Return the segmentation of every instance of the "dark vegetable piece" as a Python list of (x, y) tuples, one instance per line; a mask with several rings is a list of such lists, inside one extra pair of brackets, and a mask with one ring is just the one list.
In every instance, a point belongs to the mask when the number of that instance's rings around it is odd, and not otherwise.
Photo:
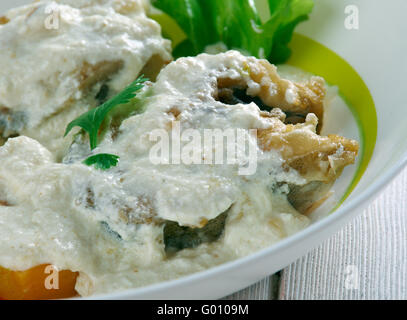
[(220, 90), (218, 100), (223, 103), (231, 105), (242, 104), (249, 104), (254, 102), (261, 110), (265, 111), (269, 111), (274, 108), (266, 105), (265, 105), (259, 97), (253, 97), (248, 95), (246, 89), (235, 88), (231, 89), (227, 88), (223, 88), (225, 89)]
[(106, 102), (109, 94), (109, 86), (107, 84), (103, 84), (100, 89), (96, 96), (95, 97), (99, 104), (100, 105)]
[(105, 232), (109, 234), (112, 237), (119, 241), (123, 240), (122, 239), (121, 235), (117, 232), (113, 230), (107, 222), (103, 221), (100, 222), (100, 223)]
[(303, 214), (307, 214), (310, 213), (309, 210), (314, 204), (322, 200), (328, 196), (333, 183), (326, 183), (319, 181), (314, 181), (302, 186), (290, 185), (290, 192), (287, 197), (290, 204), (298, 211)]
[(10, 138), (18, 136), (18, 133), (24, 128), (28, 121), (28, 115), (24, 112), (14, 112), (7, 108), (5, 108), (0, 105), (0, 137), (6, 138)]
[(210, 221), (202, 228), (195, 228), (180, 226), (177, 222), (167, 221), (164, 228), (164, 241), (166, 254), (172, 255), (184, 249), (195, 248), (204, 243), (209, 243), (217, 241), (223, 234), (227, 217), (230, 209)]
[[(260, 110), (269, 112), (276, 109), (263, 103), (259, 97), (254, 97), (247, 94), (247, 90), (237, 88), (231, 89), (225, 89), (220, 90), (218, 100), (223, 103), (231, 105), (242, 104), (247, 104), (254, 103), (258, 106)], [(284, 123), (287, 124), (293, 124), (304, 123), (306, 118), (306, 114), (296, 113), (284, 111), (285, 116)]]

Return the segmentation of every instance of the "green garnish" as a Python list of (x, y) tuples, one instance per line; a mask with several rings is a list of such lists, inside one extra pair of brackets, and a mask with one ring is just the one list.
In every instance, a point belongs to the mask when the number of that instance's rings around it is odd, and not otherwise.
[(268, 0), (271, 18), (263, 24), (253, 0), (153, 0), (153, 5), (167, 14), (177, 22), (188, 38), (176, 47), (173, 54), (176, 58), (184, 56), (194, 56), (205, 51), (208, 45), (223, 43), (229, 49), (237, 49), (254, 56), (268, 59), (274, 63), (281, 63), (287, 60), (291, 53), (288, 44), (291, 40), (294, 29), (300, 22), (306, 20), (314, 5), (314, 0)]
[(84, 164), (89, 166), (93, 166), (97, 169), (102, 170), (107, 170), (113, 167), (117, 166), (117, 165), (119, 161), (119, 156), (114, 155), (110, 154), (99, 154), (92, 156), (83, 161)]
[(98, 134), (101, 126), (110, 111), (116, 107), (120, 105), (126, 104), (130, 102), (135, 97), (137, 92), (143, 88), (143, 83), (149, 80), (141, 76), (119, 94), (102, 105), (87, 112), (82, 115), (70, 123), (66, 129), (65, 136), (67, 136), (72, 129), (77, 126), (82, 128), (84, 130), (89, 134), (90, 144), (91, 150), (95, 149), (98, 144)]

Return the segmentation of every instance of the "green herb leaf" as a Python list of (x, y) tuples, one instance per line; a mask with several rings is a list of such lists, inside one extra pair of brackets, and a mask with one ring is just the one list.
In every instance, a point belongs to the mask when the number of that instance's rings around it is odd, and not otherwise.
[(119, 156), (114, 155), (110, 154), (97, 154), (86, 159), (83, 163), (89, 166), (93, 166), (97, 169), (102, 170), (107, 170), (113, 167), (117, 166), (119, 160)]
[(191, 55), (195, 55), (204, 51), (206, 45), (212, 43), (216, 42), (216, 38), (214, 36), (213, 30), (211, 30), (212, 25), (207, 23), (207, 16), (205, 11), (206, 7), (202, 5), (201, 1), (195, 0), (158, 0), (152, 2), (155, 6), (176, 20), (176, 21), (184, 32), (188, 35), (188, 43), (183, 44), (183, 46), (187, 46)]
[(223, 42), (228, 49), (236, 49), (259, 58), (267, 58), (276, 64), (287, 60), (290, 55), (288, 45), (291, 40), (294, 29), (301, 21), (306, 20), (314, 5), (314, 0), (268, 0), (270, 11), (270, 19), (263, 24), (253, 0), (154, 0), (153, 4), (174, 19), (184, 31), (188, 38), (174, 49), (174, 57), (187, 56), (194, 56), (205, 51), (206, 46)]
[(144, 84), (148, 80), (142, 76), (135, 81), (115, 97), (100, 106), (85, 113), (70, 123), (66, 129), (65, 136), (67, 136), (71, 130), (75, 127), (80, 127), (88, 133), (89, 135), (91, 150), (96, 149), (98, 142), (98, 136), (100, 128), (105, 119), (110, 111), (117, 106), (129, 103), (136, 95), (137, 92), (143, 88)]
[[(298, 24), (308, 19), (308, 14), (312, 12), (314, 4), (314, 0), (296, 0), (282, 1), (268, 0), (272, 19), (278, 22), (278, 27), (274, 35), (271, 57), (273, 63), (285, 63), (291, 55), (291, 51), (288, 46), (288, 45), (292, 38), (293, 33)], [(279, 17), (274, 17), (272, 12), (280, 12)]]

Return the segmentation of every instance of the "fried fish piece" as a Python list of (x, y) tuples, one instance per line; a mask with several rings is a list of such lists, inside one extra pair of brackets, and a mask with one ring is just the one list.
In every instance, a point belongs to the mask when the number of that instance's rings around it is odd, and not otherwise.
[(267, 129), (262, 129), (258, 131), (258, 139), (260, 147), (265, 151), (278, 150), (285, 161), (285, 165), (294, 169), (300, 173), (303, 177), (309, 181), (319, 181), (327, 183), (337, 179), (341, 173), (344, 167), (354, 163), (358, 152), (359, 146), (358, 142), (335, 135), (321, 136), (316, 133), (316, 128), (319, 121), (314, 114), (308, 114), (305, 124), (287, 125), (274, 117), (272, 126)]
[(289, 201), (295, 209), (304, 214), (308, 214), (320, 204), (326, 200), (329, 195), (331, 187), (335, 181), (340, 175), (345, 167), (354, 163), (358, 154), (359, 146), (357, 141), (335, 135), (321, 136), (316, 133), (318, 120), (314, 114), (308, 114), (305, 124), (287, 125), (277, 118), (273, 118), (273, 124), (270, 128), (258, 131), (258, 142), (263, 151), (278, 150), (284, 159), (284, 165), (286, 169), (291, 168), (297, 171), (308, 182), (304, 185), (290, 185), (290, 192), (287, 197)]
[[(311, 76), (306, 80), (297, 82), (282, 78), (278, 73), (277, 68), (265, 60), (260, 60), (253, 57), (245, 57), (234, 51), (215, 56), (201, 55), (195, 58), (179, 59), (164, 70), (157, 83), (169, 83), (173, 91), (194, 101), (203, 101), (194, 107), (208, 110), (207, 101), (214, 100), (222, 103), (213, 112), (217, 114), (232, 113), (250, 103), (255, 103), (259, 108), (258, 114), (265, 119), (266, 124), (253, 123), (250, 128), (257, 129), (258, 146), (263, 152), (278, 151), (284, 160), (283, 168), (295, 170), (308, 182), (304, 185), (291, 185), (290, 201), (298, 211), (304, 213), (312, 204), (317, 202), (328, 194), (333, 183), (340, 175), (345, 167), (354, 163), (358, 154), (359, 146), (357, 141), (335, 135), (321, 136), (320, 132), (322, 127), (326, 89), (325, 81), (321, 77)], [(173, 114), (176, 109), (176, 120), (191, 116), (191, 107), (184, 108), (179, 105), (168, 105), (169, 113)], [(183, 69), (189, 73), (184, 81), (167, 79), (167, 75), (172, 73), (181, 75)], [(299, 118), (293, 122), (293, 116)]]
[(277, 67), (264, 60), (253, 61), (250, 57), (244, 65), (244, 69), (248, 72), (249, 77), (224, 77), (218, 78), (218, 86), (220, 94), (233, 95), (233, 90), (246, 90), (246, 94), (253, 98), (258, 98), (255, 102), (270, 109), (279, 108), (292, 118), (298, 118), (293, 122), (304, 122), (306, 115), (313, 112), (317, 117), (319, 122), (317, 129), (319, 133), (321, 131), (324, 112), (324, 101), (326, 94), (326, 88), (324, 79), (314, 76), (305, 82), (296, 82), (281, 78), (277, 71)]

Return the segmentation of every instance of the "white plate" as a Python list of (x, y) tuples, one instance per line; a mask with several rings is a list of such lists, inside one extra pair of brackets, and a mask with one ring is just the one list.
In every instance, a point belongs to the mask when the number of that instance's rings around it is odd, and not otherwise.
[[(339, 229), (353, 217), (362, 211), (375, 196), (400, 172), (407, 162), (407, 105), (405, 97), (406, 91), (407, 59), (407, 43), (404, 39), (407, 32), (407, 22), (404, 17), (407, 10), (407, 0), (391, 0), (387, 1), (375, 0), (315, 0), (316, 6), (310, 20), (300, 26), (298, 32), (311, 38), (326, 46), (344, 58), (362, 77), (371, 93), (376, 107), (378, 123), (376, 146), (372, 157), (359, 183), (343, 204), (331, 215), (314, 223), (307, 229), (269, 248), (242, 259), (199, 273), (177, 280), (147, 287), (98, 297), (105, 299), (210, 299), (219, 298), (250, 285), (288, 265), (318, 245)], [(345, 20), (353, 8), (347, 6), (356, 4), (359, 12), (359, 30), (348, 30), (345, 26)], [(0, 4), (0, 12), (15, 6), (31, 2), (26, 0), (2, 0)], [(357, 97), (359, 92), (351, 93)]]

